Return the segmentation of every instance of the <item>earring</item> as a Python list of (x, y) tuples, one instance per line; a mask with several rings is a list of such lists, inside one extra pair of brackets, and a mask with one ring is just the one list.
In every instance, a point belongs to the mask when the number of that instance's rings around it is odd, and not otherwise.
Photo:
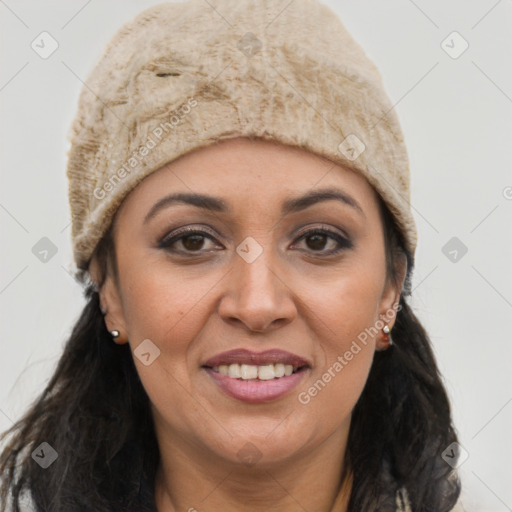
[(114, 339), (119, 337), (120, 336), (120, 332), (117, 330), (112, 330), (114, 331), (110, 331), (110, 334)]
[(384, 343), (388, 346), (394, 345), (393, 344), (393, 342), (390, 336), (391, 329), (390, 328), (387, 324), (383, 327), (384, 337)]

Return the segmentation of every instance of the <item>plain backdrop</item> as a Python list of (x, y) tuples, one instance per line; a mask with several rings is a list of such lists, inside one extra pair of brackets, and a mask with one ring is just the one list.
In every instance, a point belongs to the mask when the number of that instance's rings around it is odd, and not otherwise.
[[(460, 467), (465, 511), (503, 512), (512, 510), (512, 438), (512, 269), (512, 73), (509, 60), (512, 53), (512, 2), (508, 0), (451, 1), (433, 0), (326, 0), (378, 67), (402, 125), (411, 163), (412, 206), (419, 233), (413, 288), (413, 306), (431, 336), (452, 404), (455, 421), (466, 458)], [(70, 220), (65, 172), (69, 128), (74, 115), (80, 89), (116, 29), (158, 0), (0, 0), (0, 136), (1, 154), (0, 217), (1, 240), (0, 293), (0, 430), (9, 427), (44, 388), (60, 355), (64, 343), (85, 302), (81, 290), (70, 274), (73, 268), (70, 237)], [(58, 44), (57, 50), (45, 60), (30, 45), (45, 30)], [(48, 244), (47, 237), (57, 252), (45, 262), (38, 257), (37, 244)]]

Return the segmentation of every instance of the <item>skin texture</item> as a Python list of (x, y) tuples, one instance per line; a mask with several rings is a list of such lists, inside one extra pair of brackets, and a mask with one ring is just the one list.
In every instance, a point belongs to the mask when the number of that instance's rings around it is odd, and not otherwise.
[[(109, 274), (99, 294), (108, 330), (120, 330), (119, 344), (129, 342), (132, 353), (144, 339), (149, 339), (160, 349), (160, 355), (147, 367), (134, 355), (136, 367), (151, 403), (162, 460), (155, 485), (158, 511), (230, 511), (251, 509), (257, 511), (331, 510), (338, 494), (352, 409), (362, 391), (376, 350), (385, 348), (383, 332), (379, 330), (325, 387), (305, 405), (298, 400), (299, 393), (307, 390), (349, 349), (362, 331), (384, 318), (391, 329), (394, 322), (393, 307), (399, 300), (401, 287), (387, 282), (383, 233), (375, 191), (361, 175), (305, 151), (265, 141), (236, 138), (195, 151), (149, 175), (126, 197), (113, 220), (119, 283)], [(292, 352), (312, 362), (299, 385), (285, 396), (267, 403), (249, 404), (225, 395), (201, 366), (208, 358), (235, 347), (258, 351), (276, 348)], [(232, 208), (231, 213), (210, 212), (188, 204), (173, 204), (162, 209), (144, 225), (144, 217), (158, 200), (172, 192), (199, 193), (220, 197)], [(336, 200), (321, 201), (299, 212), (280, 215), (282, 201), (325, 187), (336, 187), (352, 197), (364, 212)], [(167, 248), (158, 245), (165, 236), (187, 225), (208, 232), (203, 238), (183, 238)], [(264, 251), (249, 264), (235, 250), (250, 235)], [(237, 453), (249, 442), (256, 447), (261, 458), (250, 467), (242, 462)], [(306, 229), (325, 227), (349, 240), (349, 247), (326, 235), (300, 237)], [(349, 488), (340, 494), (336, 510), (346, 510)], [(341, 251), (333, 255), (327, 254), (341, 245)], [(95, 261), (90, 269), (94, 278)]]

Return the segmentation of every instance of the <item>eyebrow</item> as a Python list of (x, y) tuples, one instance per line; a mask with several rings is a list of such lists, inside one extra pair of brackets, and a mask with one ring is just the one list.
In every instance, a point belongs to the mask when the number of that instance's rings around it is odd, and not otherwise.
[[(324, 188), (311, 191), (301, 196), (287, 199), (283, 203), (281, 211), (281, 215), (285, 215), (301, 211), (320, 202), (331, 200), (335, 200), (351, 207), (361, 215), (365, 217), (363, 209), (355, 199), (339, 188)], [(168, 195), (157, 201), (149, 211), (145, 217), (143, 223), (145, 224), (161, 210), (169, 206), (176, 204), (188, 204), (208, 211), (222, 213), (230, 213), (232, 210), (225, 200), (217, 197), (194, 193), (174, 193)]]

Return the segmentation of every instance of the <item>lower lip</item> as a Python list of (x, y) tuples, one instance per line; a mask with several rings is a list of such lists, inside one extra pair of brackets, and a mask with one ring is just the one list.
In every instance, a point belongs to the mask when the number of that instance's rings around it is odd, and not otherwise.
[(247, 380), (232, 378), (215, 371), (210, 368), (204, 368), (218, 386), (231, 397), (250, 403), (255, 403), (268, 402), (276, 399), (286, 394), (298, 385), (308, 371), (308, 369), (304, 369), (290, 375), (279, 378), (268, 380)]

